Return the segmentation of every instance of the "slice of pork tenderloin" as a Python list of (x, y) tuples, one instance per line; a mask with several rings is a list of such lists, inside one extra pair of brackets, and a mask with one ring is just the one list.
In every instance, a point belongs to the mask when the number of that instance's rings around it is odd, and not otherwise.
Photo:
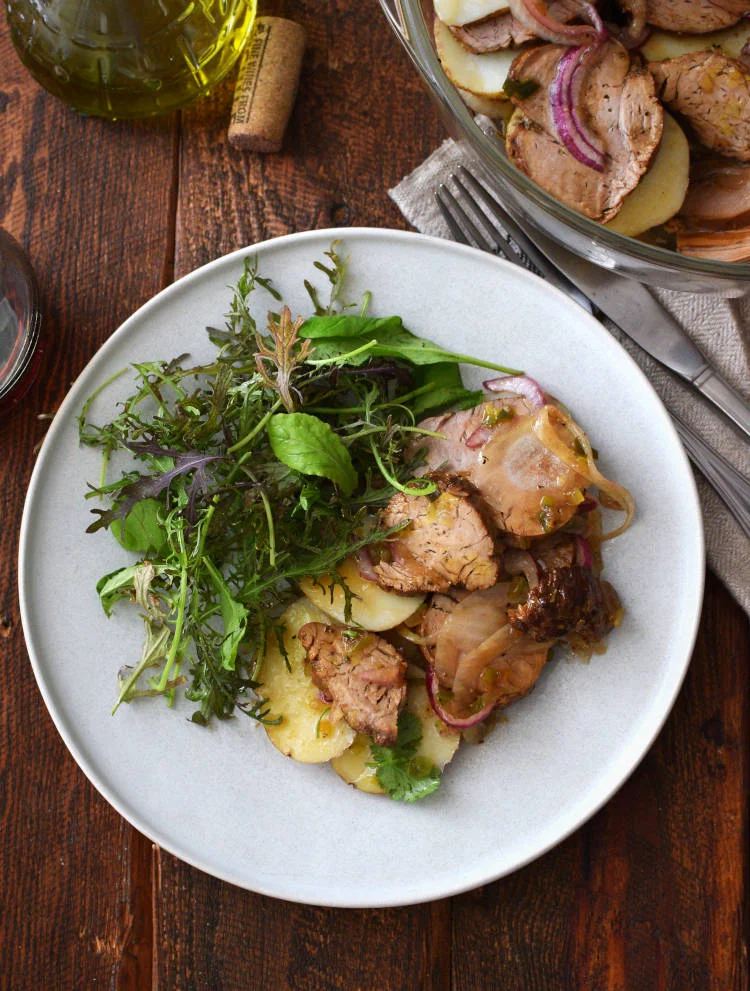
[(748, 11), (747, 0), (646, 0), (646, 20), (648, 24), (672, 32), (691, 34), (704, 34), (724, 29), (737, 23)]
[(562, 462), (539, 442), (532, 429), (538, 412), (532, 409), (523, 398), (514, 396), (483, 403), (475, 408), (424, 421), (418, 426), (441, 434), (442, 438), (422, 437), (412, 445), (409, 455), (414, 457), (419, 452), (424, 461), (421, 471), (442, 465), (445, 471), (467, 478), (476, 489), (494, 524), (500, 531), (522, 537), (536, 537), (552, 532), (567, 523), (573, 516), (587, 482), (585, 478)]
[(525, 603), (508, 609), (508, 622), (515, 629), (540, 642), (559, 640), (574, 634), (579, 641), (590, 643), (599, 642), (613, 626), (619, 603), (616, 593), (609, 583), (601, 581), (590, 568), (575, 565), (556, 569), (543, 575), (537, 585), (531, 589)]
[(648, 68), (655, 80), (658, 96), (666, 106), (681, 116), (704, 146), (720, 154), (746, 162), (750, 161), (750, 74), (740, 62), (713, 51), (700, 51), (659, 62), (648, 63)]
[[(451, 27), (450, 30), (459, 42), (472, 53), (482, 54), (518, 46), (537, 39), (536, 35), (519, 21), (508, 10), (485, 19), (469, 23), (460, 27)], [(547, 7), (547, 16), (560, 23), (568, 23), (581, 15), (581, 4), (575, 0), (552, 0)]]
[(298, 633), (298, 639), (305, 649), (313, 681), (341, 712), (346, 722), (356, 731), (371, 737), (377, 744), (389, 746), (396, 742), (398, 716), (406, 700), (407, 690), (405, 677), (407, 665), (400, 651), (385, 639), (374, 634), (348, 630), (313, 621), (301, 627)]
[(577, 86), (578, 97), (575, 109), (578, 118), (600, 145), (604, 156), (603, 170), (599, 171), (577, 159), (565, 145), (553, 119), (550, 91), (561, 58), (570, 49), (560, 45), (544, 45), (524, 51), (514, 61), (508, 77), (519, 82), (534, 81), (539, 87), (527, 96), (512, 96), (517, 109), (507, 127), (506, 146), (511, 161), (524, 173), (559, 200), (592, 219), (606, 223), (617, 214), (626, 196), (634, 189), (649, 166), (661, 140), (664, 113), (656, 97), (653, 78), (647, 70), (631, 65), (630, 55), (619, 42), (611, 39), (586, 58), (586, 75)]
[(707, 153), (691, 157), (691, 173), (688, 191), (678, 217), (679, 223), (689, 229), (705, 230), (714, 227), (725, 227), (729, 221), (735, 224), (750, 223), (750, 164)]
[(453, 585), (474, 589), (491, 587), (498, 578), (498, 565), (494, 556), (494, 535), (477, 503), (475, 490), (469, 482), (440, 473), (431, 473), (428, 477), (436, 482), (439, 490), (437, 496), (417, 496), (400, 493), (393, 496), (381, 514), (381, 525), (387, 529), (408, 521), (407, 525), (377, 549), (371, 548), (370, 553), (377, 582), (384, 587), (398, 592), (445, 591)]

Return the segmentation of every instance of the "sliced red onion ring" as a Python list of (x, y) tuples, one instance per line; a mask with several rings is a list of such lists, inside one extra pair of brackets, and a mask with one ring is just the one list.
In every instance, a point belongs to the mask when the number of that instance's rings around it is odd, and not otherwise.
[(471, 433), (464, 443), (468, 448), (473, 449), (481, 448), (490, 439), (492, 431), (490, 427), (482, 425)]
[(441, 704), (438, 697), (439, 689), (438, 679), (433, 667), (428, 665), (425, 676), (425, 685), (431, 707), (437, 716), (447, 725), (455, 729), (466, 729), (476, 725), (488, 717), (496, 705), (494, 701), (478, 713), (465, 718), (456, 717), (449, 713)]
[(525, 375), (507, 376), (485, 381), (483, 384), (485, 389), (494, 392), (513, 392), (526, 398), (534, 409), (541, 409), (546, 403), (546, 397), (544, 392), (535, 380)]
[(576, 534), (575, 538), (576, 548), (576, 563), (582, 567), (589, 568), (593, 567), (593, 555), (588, 540)]
[[(745, 69), (750, 70), (750, 38), (743, 46), (738, 56), (738, 60)], [(746, 15), (744, 16), (750, 17), (750, 15)]]
[(357, 568), (361, 577), (366, 580), (374, 582), (377, 581), (377, 574), (374, 569), (374, 565), (367, 547), (363, 547), (357, 552), (356, 559)]
[(590, 496), (586, 496), (582, 502), (578, 505), (577, 509), (579, 513), (587, 513), (592, 511), (597, 508), (598, 504), (597, 500)]
[(605, 155), (581, 120), (576, 110), (577, 97), (580, 86), (575, 90), (576, 77), (583, 78), (581, 70), (590, 57), (598, 50), (598, 44), (583, 48), (570, 49), (564, 53), (558, 64), (555, 76), (550, 87), (550, 101), (553, 121), (561, 141), (576, 160), (598, 172), (603, 172), (605, 168)]
[(592, 23), (584, 25), (574, 25), (562, 23), (549, 16), (545, 5), (537, 0), (509, 0), (509, 8), (513, 17), (541, 39), (560, 44), (576, 45), (597, 39), (602, 40), (609, 35), (594, 5), (586, 1), (580, 3), (582, 10)]

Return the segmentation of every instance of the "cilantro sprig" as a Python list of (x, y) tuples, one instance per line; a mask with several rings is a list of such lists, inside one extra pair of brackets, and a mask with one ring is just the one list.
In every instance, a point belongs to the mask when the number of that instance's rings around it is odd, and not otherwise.
[(414, 713), (404, 710), (399, 717), (397, 741), (392, 748), (371, 743), (372, 763), (378, 781), (388, 795), (393, 799), (410, 803), (426, 797), (436, 791), (440, 783), (440, 770), (428, 760), (417, 756), (417, 751), (422, 738), (422, 731), (420, 721)]

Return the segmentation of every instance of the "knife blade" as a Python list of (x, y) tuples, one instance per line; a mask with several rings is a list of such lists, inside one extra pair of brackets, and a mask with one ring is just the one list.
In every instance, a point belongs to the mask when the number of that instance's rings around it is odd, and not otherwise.
[(722, 378), (688, 336), (680, 324), (673, 318), (644, 285), (598, 266), (574, 255), (534, 229), (533, 241), (547, 257), (592, 303), (645, 351), (699, 391), (750, 437), (750, 408), (741, 395)]
[(642, 284), (587, 261), (573, 254), (530, 224), (533, 234), (527, 234), (516, 211), (502, 203), (462, 165), (457, 170), (483, 202), (486, 208), (493, 213), (524, 252), (536, 248), (600, 311), (645, 351), (691, 385), (718, 408), (750, 438), (750, 405), (713, 368), (682, 327)]

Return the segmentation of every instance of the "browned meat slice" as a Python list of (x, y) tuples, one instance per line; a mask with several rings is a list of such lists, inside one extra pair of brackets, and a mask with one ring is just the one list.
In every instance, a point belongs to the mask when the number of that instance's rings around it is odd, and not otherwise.
[(475, 504), (473, 487), (465, 481), (434, 473), (431, 477), (438, 483), (438, 496), (414, 496), (398, 493), (391, 499), (380, 517), (383, 527), (396, 526), (406, 520), (411, 521), (380, 549), (380, 555), (372, 549), (373, 567), (378, 583), (387, 588), (402, 592), (429, 591), (446, 591), (451, 585), (460, 585), (470, 589), (488, 588), (497, 581), (498, 567), (494, 557), (494, 541), (480, 511)]
[(530, 414), (531, 408), (524, 399), (518, 396), (509, 396), (505, 398), (484, 402), (473, 408), (426, 419), (417, 425), (433, 433), (440, 433), (442, 437), (422, 437), (415, 440), (407, 452), (411, 459), (421, 453), (424, 462), (414, 473), (419, 475), (443, 469), (453, 474), (467, 471), (481, 459), (481, 449), (490, 437), (505, 424), (518, 417)]
[(655, 78), (659, 99), (687, 122), (700, 142), (714, 151), (743, 161), (750, 161), (750, 75), (739, 62), (716, 52), (711, 51), (691, 53), (660, 62), (650, 63), (648, 67)]
[[(461, 27), (451, 27), (451, 31), (460, 43), (473, 53), (480, 54), (518, 46), (536, 39), (535, 35), (507, 11), (482, 20), (470, 23)], [(548, 4), (547, 12), (550, 17), (560, 23), (567, 23), (581, 14), (580, 4), (574, 0), (553, 0)]]
[(601, 582), (590, 568), (575, 565), (557, 569), (543, 575), (539, 583), (530, 591), (526, 603), (509, 609), (508, 620), (512, 627), (538, 641), (547, 642), (575, 634), (577, 638), (586, 642), (600, 641), (612, 627), (619, 604), (616, 593), (609, 583)]
[(491, 589), (464, 594), (453, 590), (447, 595), (435, 596), (422, 621), (423, 651), (429, 663), (433, 665), (441, 685), (454, 694), (450, 706), (457, 714), (467, 709), (477, 697), (483, 696), (483, 704), (493, 702), (498, 706), (505, 707), (520, 699), (531, 690), (545, 664), (551, 644), (541, 644), (511, 628), (507, 622), (508, 583), (500, 583)]
[(356, 731), (372, 737), (379, 745), (392, 745), (396, 740), (398, 715), (406, 700), (406, 664), (400, 651), (383, 638), (370, 633), (360, 633), (315, 622), (303, 625), (298, 632), (299, 640), (305, 648), (314, 683), (325, 693), (340, 710), (347, 723)]
[(737, 23), (748, 10), (747, 0), (647, 0), (647, 9), (646, 20), (650, 24), (668, 31), (692, 34), (703, 34), (723, 29)]
[(687, 194), (678, 216), (690, 226), (703, 227), (714, 225), (725, 225), (727, 221), (739, 221), (750, 220), (750, 163), (743, 163), (718, 156), (699, 156), (691, 166), (691, 176)]
[(694, 257), (717, 261), (738, 262), (750, 261), (750, 226), (723, 231), (681, 232), (677, 234), (677, 247), (680, 253)]
[(663, 125), (663, 111), (656, 97), (653, 77), (645, 70), (632, 66), (627, 51), (616, 41), (610, 40), (591, 56), (586, 77), (582, 80), (576, 110), (579, 118), (604, 151), (604, 168), (601, 172), (580, 162), (567, 148), (559, 135), (552, 115), (550, 89), (561, 58), (568, 48), (558, 45), (544, 45), (524, 51), (514, 60), (509, 76), (516, 81), (534, 80), (540, 87), (526, 98), (514, 97), (513, 102), (521, 112), (514, 114), (508, 126), (506, 145), (510, 159), (519, 169), (562, 202), (594, 220), (606, 222), (617, 214), (626, 195), (633, 190), (647, 169), (660, 142)]
[(576, 511), (576, 501), (571, 495), (580, 496), (587, 483), (583, 477), (565, 465), (537, 440), (532, 429), (536, 414), (523, 399), (514, 396), (481, 404), (473, 409), (426, 420), (420, 426), (442, 434), (444, 438), (426, 437), (414, 443), (413, 456), (419, 447), (425, 459), (424, 471), (440, 465), (448, 472), (466, 477), (478, 491), (496, 526), (503, 531), (525, 537), (535, 537), (551, 532), (566, 523)]

